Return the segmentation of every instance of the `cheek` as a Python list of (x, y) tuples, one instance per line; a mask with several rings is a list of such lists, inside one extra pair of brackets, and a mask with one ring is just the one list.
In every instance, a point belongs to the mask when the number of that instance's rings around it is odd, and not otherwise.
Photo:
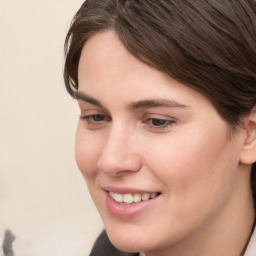
[(211, 136), (203, 133), (199, 136), (191, 133), (190, 136), (186, 136), (180, 137), (176, 136), (169, 140), (162, 141), (158, 146), (148, 146), (147, 148), (154, 149), (147, 153), (150, 162), (148, 164), (158, 178), (166, 185), (166, 189), (170, 190), (170, 194), (174, 197), (182, 196), (182, 198), (200, 197), (202, 199), (206, 193), (211, 194), (213, 197), (220, 193), (219, 190), (229, 189), (223, 185), (228, 182), (231, 187), (232, 185), (232, 175), (234, 178), (236, 165), (238, 162), (238, 158), (236, 154), (230, 154), (230, 151), (234, 149), (231, 143), (227, 140), (226, 133), (222, 133), (217, 136)]
[(229, 157), (229, 152), (228, 148), (232, 146), (225, 147), (222, 142), (214, 145), (209, 145), (203, 141), (191, 142), (185, 146), (173, 142), (166, 144), (165, 150), (157, 150), (157, 148), (150, 152), (150, 167), (155, 176), (163, 185), (165, 197), (169, 203), (165, 210), (171, 214), (173, 219), (180, 220), (176, 223), (186, 223), (187, 227), (199, 223), (203, 220), (207, 221), (217, 215), (227, 203), (232, 195), (235, 185), (236, 173), (235, 168), (236, 160)]
[(76, 161), (78, 166), (80, 170), (87, 182), (88, 184), (88, 180), (96, 175), (97, 171), (97, 163), (100, 152), (100, 142), (95, 141), (96, 138), (80, 131), (78, 127), (76, 138), (75, 151)]

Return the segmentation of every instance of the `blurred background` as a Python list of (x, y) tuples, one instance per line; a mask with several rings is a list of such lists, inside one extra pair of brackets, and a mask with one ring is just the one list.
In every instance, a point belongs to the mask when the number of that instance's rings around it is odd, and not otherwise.
[(10, 228), (16, 237), (13, 246), (16, 256), (83, 256), (88, 255), (91, 247), (96, 237), (102, 228), (102, 223), (90, 198), (85, 182), (76, 166), (74, 154), (74, 140), (79, 111), (75, 101), (66, 93), (62, 77), (63, 63), (63, 45), (66, 33), (73, 16), (83, 1), (79, 0), (66, 1), (58, 0), (0, 0), (0, 145), (0, 246), (3, 239), (5, 230)]

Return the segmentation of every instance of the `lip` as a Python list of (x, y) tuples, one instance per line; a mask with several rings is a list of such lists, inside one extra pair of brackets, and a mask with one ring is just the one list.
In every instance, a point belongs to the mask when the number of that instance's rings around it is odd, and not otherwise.
[(104, 189), (107, 207), (110, 212), (110, 213), (119, 218), (125, 218), (123, 219), (133, 218), (138, 216), (144, 213), (145, 211), (150, 210), (149, 208), (153, 207), (157, 202), (160, 196), (160, 195), (152, 199), (135, 203), (129, 204), (121, 204), (117, 202), (110, 196), (108, 191), (111, 191), (115, 193), (119, 193), (123, 194), (128, 193), (153, 193), (151, 192), (134, 189), (121, 188), (117, 188), (113, 189), (114, 188), (107, 190)]
[(160, 192), (158, 191), (145, 190), (134, 188), (122, 187), (118, 188), (120, 187), (103, 187), (102, 189), (106, 191), (110, 191), (116, 193), (125, 194), (129, 193), (133, 194), (137, 193), (141, 194), (145, 193), (149, 193)]

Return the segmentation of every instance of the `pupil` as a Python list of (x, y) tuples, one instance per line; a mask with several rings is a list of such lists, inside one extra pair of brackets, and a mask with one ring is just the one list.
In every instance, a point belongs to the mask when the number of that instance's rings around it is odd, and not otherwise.
[(104, 116), (99, 114), (95, 115), (94, 115), (93, 119), (94, 117), (94, 121), (100, 121), (104, 120)]
[(165, 120), (157, 119), (153, 119), (152, 122), (153, 125), (156, 126), (160, 126), (165, 124)]

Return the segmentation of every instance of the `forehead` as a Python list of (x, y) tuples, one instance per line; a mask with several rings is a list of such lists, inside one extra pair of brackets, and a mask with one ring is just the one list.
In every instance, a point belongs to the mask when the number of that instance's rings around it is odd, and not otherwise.
[[(127, 92), (136, 92), (133, 97), (144, 95), (144, 97), (151, 98), (155, 97), (159, 98), (164, 97), (169, 94), (174, 100), (181, 101), (186, 101), (186, 95), (190, 95), (194, 97), (195, 100), (207, 100), (204, 96), (198, 93), (194, 90), (178, 82), (166, 74), (151, 67), (142, 62), (129, 53), (120, 41), (117, 35), (111, 31), (96, 34), (87, 41), (83, 48), (80, 60), (78, 72), (79, 90), (94, 97), (101, 97), (103, 90), (106, 98), (106, 92), (108, 92), (108, 96), (112, 96), (115, 94), (119, 97), (128, 96)], [(174, 88), (179, 89), (179, 93), (175, 93)], [(169, 91), (173, 89), (172, 93)]]
[(108, 31), (106, 32), (102, 32), (94, 35), (88, 39), (83, 48), (80, 59), (78, 71), (78, 75), (79, 83), (83, 82), (84, 78), (88, 80), (91, 76), (95, 76), (96, 79), (104, 78), (104, 82), (107, 82), (107, 77), (112, 79), (115, 77), (123, 76), (122, 80), (127, 79), (128, 75), (133, 75), (134, 79), (139, 76), (140, 72), (146, 80), (145, 74), (148, 72), (148, 76), (151, 72), (151, 69), (128, 52), (119, 39), (118, 35), (112, 31)]

